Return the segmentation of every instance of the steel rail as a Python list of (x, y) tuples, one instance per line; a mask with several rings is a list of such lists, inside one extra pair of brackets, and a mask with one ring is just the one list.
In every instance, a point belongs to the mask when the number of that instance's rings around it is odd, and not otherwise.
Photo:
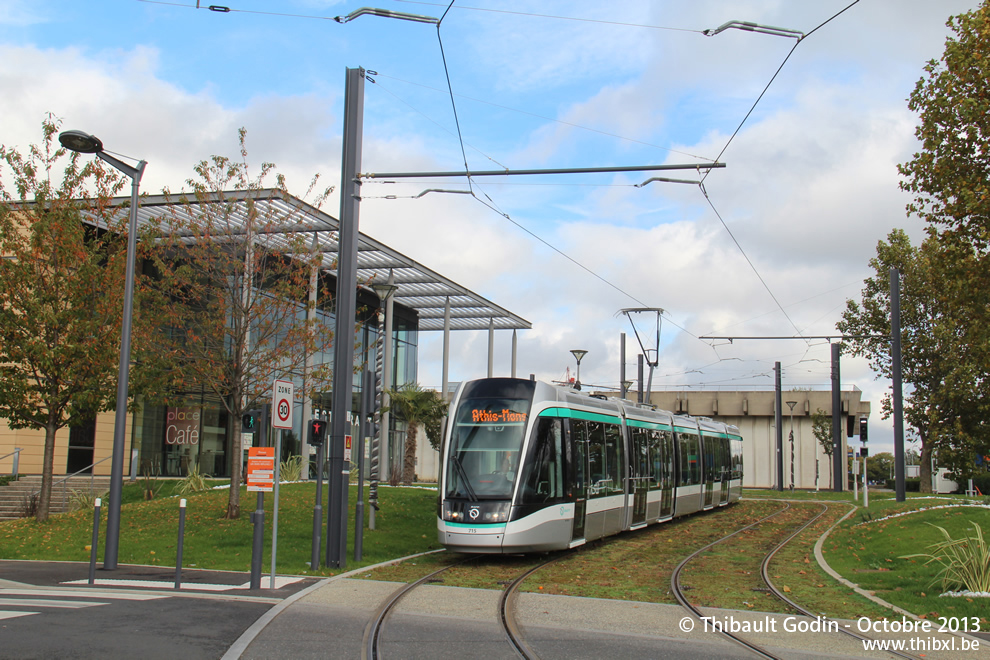
[[(671, 574), (671, 591), (680, 604), (694, 615), (702, 622), (707, 618), (694, 606), (685, 597), (680, 584), (680, 574), (684, 567), (693, 559), (710, 548), (725, 541), (782, 513), (790, 508), (790, 504), (784, 503), (784, 507), (771, 514), (733, 532), (697, 550), (681, 561)], [(719, 633), (740, 645), (769, 660), (781, 660), (776, 656), (771, 654), (761, 647), (720, 628), (715, 628), (715, 632)]]
[(556, 562), (571, 556), (574, 552), (567, 552), (557, 557), (547, 560), (528, 570), (518, 577), (509, 585), (503, 591), (499, 601), (499, 617), (509, 643), (517, 654), (525, 660), (539, 660), (539, 656), (524, 640), (519, 626), (515, 618), (515, 603), (518, 589), (527, 578), (536, 571)]
[(432, 572), (416, 581), (402, 586), (392, 593), (365, 628), (362, 647), (362, 660), (380, 660), (383, 656), (380, 649), (380, 643), (385, 621), (389, 615), (402, 598), (414, 589), (430, 580), (435, 576), (457, 566), (477, 558), (476, 555)]
[[(761, 576), (771, 593), (799, 613), (812, 619), (819, 618), (824, 621), (835, 623), (838, 631), (861, 641), (872, 641), (872, 638), (861, 635), (846, 628), (833, 619), (821, 615), (817, 615), (799, 605), (789, 598), (774, 585), (769, 576), (769, 565), (776, 553), (818, 519), (828, 511), (828, 505), (819, 503), (823, 510), (812, 518), (778, 545), (765, 556), (761, 566)], [(892, 655), (909, 660), (921, 660), (916, 656), (903, 653), (896, 650), (886, 649)]]

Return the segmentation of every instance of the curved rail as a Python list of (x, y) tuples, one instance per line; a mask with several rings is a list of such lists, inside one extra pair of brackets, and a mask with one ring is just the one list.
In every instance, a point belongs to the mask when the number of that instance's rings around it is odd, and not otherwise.
[[(802, 607), (789, 598), (772, 583), (769, 574), (769, 564), (778, 551), (782, 549), (784, 546), (827, 512), (828, 506), (821, 503), (822, 511), (812, 518), (778, 545), (765, 556), (761, 566), (761, 576), (771, 593), (799, 613), (813, 619), (819, 616)], [(852, 631), (841, 625), (837, 625), (838, 631), (861, 641), (868, 641), (872, 639)], [(887, 652), (895, 656), (909, 660), (920, 660), (917, 656), (911, 655), (888, 649)], [(821, 616), (822, 621), (835, 622), (831, 618)]]
[[(771, 514), (733, 532), (697, 550), (680, 562), (671, 575), (671, 591), (680, 604), (701, 620), (705, 618), (701, 611), (692, 605), (684, 595), (680, 585), (680, 574), (683, 568), (693, 559), (708, 549), (733, 537), (740, 533), (784, 512), (791, 507), (785, 502), (784, 507)], [(760, 646), (753, 644), (734, 634), (719, 628), (715, 630), (740, 645), (769, 660), (780, 660), (777, 656), (772, 655)]]
[(380, 643), (382, 631), (387, 617), (402, 598), (415, 588), (425, 583), (437, 575), (446, 571), (451, 568), (475, 559), (478, 556), (473, 556), (437, 570), (425, 576), (414, 582), (404, 585), (391, 594), (366, 627), (363, 639), (362, 652), (362, 660), (381, 660)]
[(499, 617), (509, 643), (518, 655), (525, 660), (539, 660), (539, 656), (535, 652), (524, 640), (519, 627), (515, 619), (515, 600), (519, 588), (527, 578), (538, 570), (572, 555), (574, 551), (570, 551), (543, 562), (526, 571), (518, 577), (509, 585), (503, 591), (499, 601)]

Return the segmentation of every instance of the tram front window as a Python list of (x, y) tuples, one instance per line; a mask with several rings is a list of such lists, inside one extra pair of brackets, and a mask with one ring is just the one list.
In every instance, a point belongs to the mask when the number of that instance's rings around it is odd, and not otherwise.
[(526, 399), (480, 398), (463, 400), (455, 412), (448, 452), (446, 479), (446, 498), (489, 499), (509, 499), (511, 496), (531, 403)]

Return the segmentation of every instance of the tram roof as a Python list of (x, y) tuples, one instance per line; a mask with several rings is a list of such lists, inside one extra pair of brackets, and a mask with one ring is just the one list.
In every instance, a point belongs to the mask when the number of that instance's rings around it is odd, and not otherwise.
[[(530, 329), (530, 322), (428, 268), (396, 250), (360, 232), (358, 240), (358, 265), (357, 280), (364, 284), (386, 282), (392, 272), (397, 289), (393, 295), (399, 303), (418, 312), (420, 331), (443, 331), (446, 302), (450, 301), (450, 330), (487, 330), (491, 326), (495, 329)], [(262, 189), (247, 191), (230, 191), (202, 196), (164, 195), (142, 196), (138, 211), (139, 228), (168, 213), (184, 221), (194, 222), (205, 206), (227, 205), (223, 218), (230, 223), (232, 235), (244, 230), (248, 217), (249, 201), (253, 204), (258, 215), (263, 218), (285, 218), (284, 222), (255, 238), (276, 250), (281, 246), (288, 247), (291, 234), (310, 233), (315, 236), (322, 255), (322, 271), (335, 274), (339, 247), (339, 220), (318, 208), (279, 189)], [(112, 202), (115, 207), (129, 207), (130, 197), (117, 197)]]

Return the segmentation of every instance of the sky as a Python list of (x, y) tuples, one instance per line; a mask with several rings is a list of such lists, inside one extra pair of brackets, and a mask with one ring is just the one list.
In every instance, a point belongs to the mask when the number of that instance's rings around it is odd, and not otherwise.
[[(193, 0), (0, 0), (0, 144), (24, 150), (41, 139), (40, 122), (50, 112), (67, 128), (99, 135), (107, 150), (149, 162), (140, 189), (148, 193), (182, 189), (196, 163), (215, 154), (238, 157), (238, 128), (245, 128), (251, 167), (272, 161), (287, 178), (290, 191), (303, 197), (314, 174), (339, 187), (345, 71), (349, 66), (371, 70), (365, 92), (362, 172), (411, 172), (725, 163), (707, 173), (689, 169), (660, 175), (703, 183), (644, 183), (653, 172), (473, 178), (473, 195), (434, 193), (415, 199), (426, 188), (469, 190), (466, 178), (366, 182), (362, 187), (360, 230), (531, 322), (532, 329), (518, 332), (517, 374), (559, 381), (576, 365), (570, 349), (585, 349), (580, 378), (585, 385), (619, 388), (621, 333), (627, 334), (627, 375), (636, 374), (637, 333), (621, 308), (663, 308), (654, 390), (772, 389), (774, 362), (781, 362), (783, 390), (830, 388), (829, 344), (812, 336), (833, 335), (847, 299), (858, 300), (877, 242), (899, 227), (918, 240), (924, 225), (906, 214), (897, 168), (919, 149), (907, 100), (927, 61), (942, 55), (949, 16), (977, 8), (974, 0), (818, 0), (628, 0), (624, 2), (471, 0), (440, 3), (387, 0), (215, 0), (231, 11), (213, 11)], [(891, 384), (875, 376), (864, 359), (842, 357), (842, 386), (859, 388), (873, 404), (870, 432), (872, 454), (892, 447), (892, 420), (881, 420), (879, 401)], [(466, 380), (487, 374), (487, 332), (452, 333), (450, 381)], [(420, 384), (440, 386), (442, 346), (439, 332), (420, 335)], [(365, 6), (444, 19), (440, 26), (364, 15), (344, 24), (332, 20)], [(803, 40), (733, 29), (711, 36), (702, 33), (734, 20), (801, 31)], [(510, 373), (511, 332), (495, 333), (495, 374)], [(649, 350), (656, 350), (655, 315), (637, 314), (636, 330)], [(797, 338), (785, 340), (705, 340), (710, 336)], [(333, 196), (324, 208), (336, 216), (340, 200)]]

